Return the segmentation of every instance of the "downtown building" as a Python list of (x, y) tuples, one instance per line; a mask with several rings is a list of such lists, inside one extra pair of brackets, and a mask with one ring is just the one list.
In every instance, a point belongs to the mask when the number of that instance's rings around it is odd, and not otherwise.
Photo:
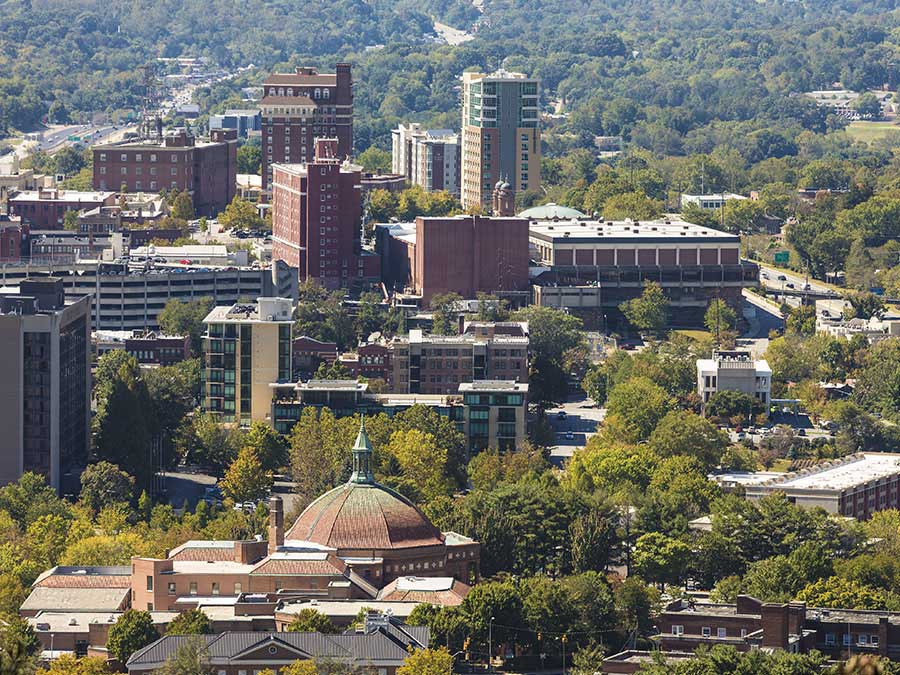
[(315, 152), (310, 162), (299, 164), (278, 164), (273, 167), (272, 200), (273, 228), (273, 261), (279, 261), (296, 270), (300, 281), (311, 279), (328, 288), (346, 287), (362, 279), (376, 279), (380, 276), (379, 259), (361, 250), (362, 222), (361, 168), (340, 160), (340, 140), (320, 138), (315, 141)]
[(203, 365), (201, 391), (204, 411), (216, 414), (224, 422), (248, 425), (253, 421), (266, 419), (270, 413), (273, 383), (291, 381), (292, 304), (289, 298), (261, 298), (255, 304), (240, 304), (216, 307), (205, 317), (206, 331), (203, 337)]
[(43, 475), (54, 489), (65, 494), (77, 493), (79, 475), (87, 461), (90, 448), (90, 359), (91, 355), (90, 322), (91, 297), (84, 295), (70, 303), (66, 303), (62, 280), (51, 277), (22, 280), (17, 293), (0, 294), (0, 369), (0, 424), (4, 430), (0, 467), (0, 485), (16, 482), (26, 471)]
[(460, 148), (459, 134), (446, 129), (424, 129), (421, 124), (414, 123), (407, 125), (400, 124), (392, 133), (392, 170), (394, 174), (403, 175), (412, 184), (420, 186), (427, 192), (446, 191), (459, 196)]
[(211, 130), (210, 141), (199, 141), (182, 128), (156, 138), (101, 145), (93, 147), (93, 185), (96, 190), (111, 190), (129, 193), (172, 191), (187, 192), (191, 194), (195, 211), (198, 215), (214, 217), (224, 210), (236, 194), (237, 134), (236, 130), (222, 129)]
[(338, 63), (334, 73), (319, 73), (317, 69), (309, 67), (297, 67), (293, 73), (272, 73), (263, 84), (263, 97), (260, 102), (262, 146), (262, 190), (265, 195), (270, 190), (274, 179), (273, 165), (281, 163), (289, 164), (310, 162), (315, 155), (315, 141), (319, 138), (337, 138), (336, 158), (345, 159), (352, 155), (353, 137), (352, 130), (353, 108), (351, 65)]
[(507, 182), (515, 195), (540, 188), (541, 142), (539, 107), (539, 81), (521, 74), (500, 70), (491, 74), (465, 72), (462, 79), (462, 131), (460, 193), (463, 209), (482, 207), (486, 212), (490, 209), (494, 186), (503, 181)]

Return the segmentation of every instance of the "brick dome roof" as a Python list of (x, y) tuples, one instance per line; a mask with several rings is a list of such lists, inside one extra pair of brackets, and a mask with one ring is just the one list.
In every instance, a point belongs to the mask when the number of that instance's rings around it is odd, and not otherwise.
[(442, 533), (409, 501), (394, 491), (377, 484), (363, 484), (350, 482), (333, 489), (320, 497), (307, 507), (286, 534), (286, 539), (308, 541), (338, 549), (363, 549), (384, 550), (441, 545), (445, 542)]
[(442, 533), (405, 497), (377, 483), (371, 470), (371, 448), (363, 420), (353, 450), (353, 471), (348, 483), (333, 489), (318, 498), (309, 505), (286, 534), (285, 539), (306, 541), (338, 549), (360, 549), (387, 550), (441, 545), (445, 542)]

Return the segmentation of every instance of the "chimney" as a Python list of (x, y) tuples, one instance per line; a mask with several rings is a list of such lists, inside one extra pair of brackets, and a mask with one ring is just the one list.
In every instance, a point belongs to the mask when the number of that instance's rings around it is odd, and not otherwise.
[(269, 501), (269, 518), (268, 541), (268, 553), (271, 555), (284, 545), (284, 524), (283, 503), (281, 498), (277, 496), (272, 496)]
[(765, 603), (762, 606), (761, 616), (762, 630), (763, 628), (762, 646), (778, 649), (788, 649), (790, 633), (789, 628), (789, 604)]

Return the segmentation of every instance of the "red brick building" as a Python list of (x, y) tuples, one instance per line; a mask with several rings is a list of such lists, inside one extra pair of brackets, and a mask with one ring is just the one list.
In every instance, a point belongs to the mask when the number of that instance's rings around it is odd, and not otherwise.
[(9, 216), (0, 214), (0, 262), (4, 263), (17, 262), (21, 259), (22, 232), (21, 221), (19, 218), (13, 218)]
[(363, 254), (360, 247), (362, 208), (360, 187), (361, 169), (339, 160), (339, 139), (317, 139), (314, 160), (305, 164), (279, 164), (274, 167), (272, 193), (273, 235), (273, 261), (279, 260), (298, 270), (300, 280), (314, 279), (324, 286), (331, 288), (344, 287), (361, 278), (378, 278), (380, 262), (376, 256)]
[(379, 243), (386, 270), (390, 270), (389, 282), (406, 289), (419, 298), (423, 305), (427, 305), (434, 295), (455, 292), (466, 298), (474, 298), (478, 292), (497, 293), (525, 293), (529, 287), (529, 237), (527, 220), (513, 217), (490, 217), (462, 215), (448, 218), (432, 217), (420, 217), (416, 219), (414, 231), (398, 232), (396, 236), (388, 230), (389, 241), (381, 237)]
[(452, 532), (442, 533), (410, 501), (376, 482), (371, 470), (371, 448), (364, 428), (360, 430), (353, 451), (353, 472), (348, 482), (320, 496), (308, 506), (290, 528), (285, 531), (282, 502), (277, 496), (270, 500), (269, 541), (191, 541), (171, 551), (166, 559), (132, 558), (131, 601), (134, 608), (144, 610), (174, 609), (180, 597), (238, 596), (246, 592), (267, 594), (280, 593), (293, 597), (377, 599), (380, 590), (394, 580), (405, 576), (454, 578), (470, 584), (479, 579), (480, 543)]
[(213, 129), (209, 141), (199, 141), (184, 130), (171, 132), (159, 139), (149, 139), (95, 146), (93, 150), (93, 186), (99, 190), (121, 190), (123, 186), (126, 192), (159, 192), (163, 190), (190, 191), (197, 215), (215, 216), (223, 210), (236, 194), (237, 142), (236, 130)]
[(262, 121), (262, 192), (269, 190), (274, 179), (273, 165), (277, 163), (305, 163), (314, 157), (315, 139), (328, 137), (337, 139), (336, 156), (343, 160), (352, 154), (353, 137), (352, 133), (353, 99), (351, 68), (349, 64), (337, 64), (334, 73), (320, 73), (313, 67), (299, 67), (292, 73), (272, 73), (263, 84), (263, 97), (260, 102)]
[(23, 225), (27, 225), (32, 230), (64, 230), (64, 217), (66, 212), (72, 210), (94, 209), (103, 206), (113, 206), (116, 202), (116, 194), (111, 191), (86, 192), (65, 190), (53, 188), (42, 188), (37, 190), (20, 192), (8, 200), (9, 215), (19, 216)]

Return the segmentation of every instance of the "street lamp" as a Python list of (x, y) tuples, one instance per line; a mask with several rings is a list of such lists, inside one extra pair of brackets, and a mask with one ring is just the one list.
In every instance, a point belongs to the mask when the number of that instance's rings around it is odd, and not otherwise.
[(493, 672), (492, 661), (492, 624), (496, 617), (492, 616), (491, 615), (489, 623), (489, 647), (488, 662), (489, 672)]

